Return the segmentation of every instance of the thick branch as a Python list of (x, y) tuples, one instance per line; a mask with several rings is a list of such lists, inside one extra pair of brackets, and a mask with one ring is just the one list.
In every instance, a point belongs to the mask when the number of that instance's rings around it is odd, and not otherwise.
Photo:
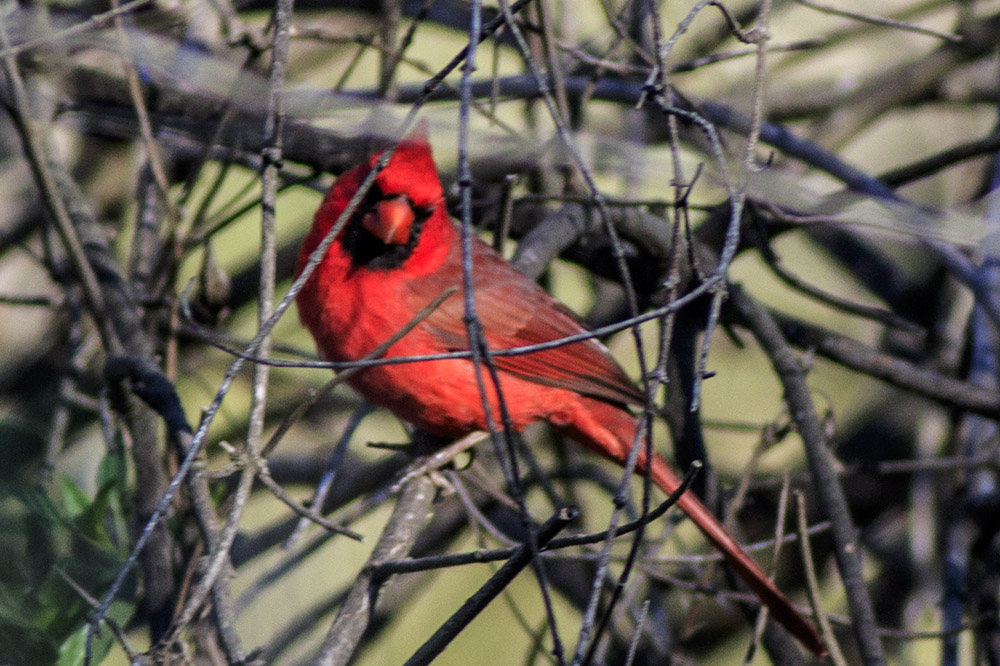
[(371, 620), (379, 595), (387, 585), (387, 581), (372, 574), (370, 568), (387, 561), (399, 559), (407, 554), (431, 516), (431, 505), (435, 495), (433, 483), (428, 476), (418, 476), (407, 483), (365, 568), (351, 589), (327, 635), (314, 662), (318, 666), (344, 665), (349, 662)]

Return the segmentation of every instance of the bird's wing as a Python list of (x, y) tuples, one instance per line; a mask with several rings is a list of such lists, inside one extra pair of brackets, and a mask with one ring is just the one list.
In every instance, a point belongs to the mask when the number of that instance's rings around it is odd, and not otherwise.
[[(490, 349), (496, 350), (547, 342), (585, 332), (586, 328), (572, 312), (515, 269), (485, 244), (475, 241), (474, 246), (475, 296), (476, 311)], [(494, 362), (499, 369), (532, 382), (571, 390), (611, 402), (638, 405), (644, 402), (642, 394), (603, 345), (594, 338), (541, 351), (511, 356), (494, 356)], [(420, 325), (449, 350), (468, 350), (464, 298), (461, 291), (448, 299)], [(460, 252), (457, 245), (452, 255), (439, 270), (412, 283), (414, 287), (407, 297), (418, 310), (451, 285), (462, 285)]]

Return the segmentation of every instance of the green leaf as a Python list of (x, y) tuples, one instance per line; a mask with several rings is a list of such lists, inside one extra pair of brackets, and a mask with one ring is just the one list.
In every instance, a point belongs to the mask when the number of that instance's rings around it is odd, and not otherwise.
[(88, 495), (70, 478), (64, 476), (59, 479), (60, 500), (63, 510), (71, 517), (75, 517), (83, 513), (92, 503)]
[[(57, 666), (82, 666), (85, 661), (86, 638), (90, 626), (84, 623), (64, 641), (59, 648)], [(104, 625), (99, 634), (93, 639), (91, 662), (92, 666), (99, 664), (110, 652), (115, 640), (110, 628)], [(133, 606), (123, 601), (113, 602), (109, 611), (108, 616), (123, 624), (133, 612)]]
[(126, 459), (122, 450), (118, 448), (106, 454), (98, 467), (96, 478), (97, 487), (103, 487), (108, 484), (114, 484), (123, 491), (126, 485), (128, 470)]

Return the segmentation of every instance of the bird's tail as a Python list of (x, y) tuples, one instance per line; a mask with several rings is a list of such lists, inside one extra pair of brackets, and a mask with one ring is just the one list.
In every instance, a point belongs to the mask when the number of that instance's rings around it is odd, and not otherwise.
[[(693, 492), (684, 492), (676, 502), (722, 555), (726, 561), (771, 612), (772, 616), (813, 653), (822, 658), (827, 651), (817, 632), (719, 522)], [(561, 429), (569, 436), (602, 455), (623, 465), (631, 448), (636, 428), (636, 421), (627, 411), (615, 405), (585, 397), (586, 416)], [(680, 487), (680, 479), (662, 457), (654, 451), (649, 469), (652, 481), (669, 496)], [(646, 470), (645, 453), (640, 451), (637, 470)]]

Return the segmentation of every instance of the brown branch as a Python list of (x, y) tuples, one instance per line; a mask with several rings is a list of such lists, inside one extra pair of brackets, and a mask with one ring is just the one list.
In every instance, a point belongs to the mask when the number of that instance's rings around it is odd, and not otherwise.
[(887, 382), (894, 386), (938, 402), (946, 406), (958, 408), (981, 415), (996, 418), (1000, 415), (1000, 396), (994, 391), (932, 371), (863, 344), (853, 339), (783, 313), (771, 311), (771, 316), (789, 343), (816, 353), (846, 367)]
[[(533, 544), (526, 543), (518, 548), (516, 553), (470, 598), (405, 662), (405, 666), (425, 666), (435, 659), (454, 638), (514, 579), (519, 572), (529, 565), (536, 550)], [(539, 528), (538, 533), (533, 536), (538, 547), (543, 546), (562, 529), (576, 518), (579, 512), (575, 507), (562, 509)]]
[(730, 292), (730, 304), (746, 323), (766, 352), (784, 388), (785, 398), (804, 444), (813, 480), (820, 499), (819, 503), (831, 522), (831, 532), (835, 546), (834, 553), (845, 589), (852, 618), (852, 627), (862, 659), (867, 666), (884, 665), (885, 660), (878, 634), (874, 612), (863, 574), (859, 542), (847, 502), (837, 476), (832, 456), (827, 447), (823, 426), (817, 415), (801, 364), (785, 339), (777, 323), (763, 307), (748, 296), (740, 287), (732, 286)]
[[(68, 182), (57, 183), (56, 171), (60, 168), (51, 162), (36, 124), (36, 115), (31, 107), (16, 58), (12, 55), (8, 55), (0, 61), (8, 85), (2, 87), (8, 90), (13, 99), (11, 107), (6, 108), (20, 137), (27, 162), (39, 191), (44, 205), (67, 252), (83, 288), (84, 296), (101, 336), (105, 348), (112, 353), (118, 353), (121, 347), (108, 322), (105, 310), (105, 305), (95, 272), (88, 259), (80, 238), (71, 218), (67, 203), (68, 195), (63, 192)], [(7, 50), (10, 45), (6, 29), (0, 23), (0, 46)]]
[[(344, 665), (348, 663), (369, 624), (379, 596), (390, 583), (385, 578), (377, 577), (366, 569), (358, 577), (348, 594), (326, 636), (314, 663), (318, 666)], [(407, 483), (368, 561), (369, 568), (387, 561), (397, 559), (409, 552), (417, 538), (431, 516), (431, 506), (435, 494), (433, 482), (426, 476), (418, 476)]]

